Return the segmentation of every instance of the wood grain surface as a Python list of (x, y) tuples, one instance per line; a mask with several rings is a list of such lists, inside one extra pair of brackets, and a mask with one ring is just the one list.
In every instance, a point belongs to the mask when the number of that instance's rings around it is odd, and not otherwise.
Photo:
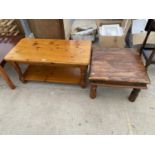
[(92, 81), (97, 81), (108, 82), (112, 83), (112, 85), (119, 83), (130, 84), (132, 83), (136, 85), (137, 84), (146, 84), (150, 83), (150, 81), (145, 68), (141, 59), (139, 52), (135, 49), (124, 48), (122, 49), (116, 48), (112, 49), (96, 49), (95, 52), (94, 50), (92, 55), (91, 70), (89, 80)]
[(88, 65), (90, 61), (91, 51), (91, 41), (86, 41), (60, 40), (44, 39), (40, 39), (24, 38), (11, 50), (5, 58), (6, 61), (11, 61), (23, 63), (39, 63), (46, 64), (50, 63), (57, 64), (79, 65)]
[(60, 67), (54, 66), (52, 67), (50, 66), (30, 65), (27, 69), (24, 74), (24, 80), (37, 81), (52, 82), (61, 83), (76, 84), (80, 84), (80, 68), (76, 67)]
[(65, 35), (64, 28), (63, 19), (27, 19), (31, 32), (34, 34), (35, 38), (39, 38), (54, 39), (65, 39)]

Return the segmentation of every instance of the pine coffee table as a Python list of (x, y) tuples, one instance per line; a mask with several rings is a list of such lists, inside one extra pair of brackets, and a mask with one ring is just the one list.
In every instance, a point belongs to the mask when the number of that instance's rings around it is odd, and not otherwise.
[[(23, 82), (28, 81), (41, 81), (72, 84), (78, 84), (82, 86), (80, 87), (85, 87), (86, 85), (87, 68), (89, 64), (91, 55), (91, 41), (87, 41), (65, 40), (42, 39), (23, 38), (25, 39), (20, 40), (18, 44), (5, 56), (5, 60), (11, 63), (19, 75), (19, 79)], [(19, 64), (28, 64), (28, 66), (25, 72), (23, 74), (20, 68)]]
[(150, 81), (145, 68), (141, 59), (138, 49), (126, 48), (115, 48), (103, 49), (99, 48), (93, 51), (90, 69), (91, 67), (91, 69), (89, 78), (91, 87), (90, 90), (90, 95), (91, 99), (96, 97), (96, 92), (97, 86), (119, 87), (124, 88), (131, 88), (133, 89), (129, 97), (129, 101), (133, 102), (136, 98), (141, 89), (146, 89), (148, 83), (149, 85)]

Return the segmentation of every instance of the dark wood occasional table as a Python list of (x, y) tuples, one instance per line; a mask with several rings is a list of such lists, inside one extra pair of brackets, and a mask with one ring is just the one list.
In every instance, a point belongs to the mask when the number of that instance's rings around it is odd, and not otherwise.
[[(81, 88), (86, 86), (86, 82), (87, 68), (90, 62), (91, 50), (91, 42), (89, 41), (62, 40), (44, 39), (40, 39), (24, 38), (5, 56), (5, 60), (11, 63), (14, 67), (19, 75), (19, 77), (22, 82), (29, 81), (41, 81), (61, 83), (77, 84), (81, 84)], [(21, 70), (19, 64), (28, 64), (28, 67), (24, 73), (23, 74)]]
[(102, 86), (117, 87), (128, 88), (132, 88), (133, 90), (129, 96), (129, 100), (133, 102), (136, 98), (141, 89), (146, 89), (148, 83), (149, 85), (150, 81), (145, 68), (142, 61), (138, 50), (136, 49), (125, 48), (119, 49), (120, 48), (109, 49), (105, 49), (97, 48), (97, 49), (93, 51), (91, 63), (91, 67), (90, 74), (89, 78), (91, 87), (90, 90), (90, 95), (91, 99), (96, 97), (96, 92), (97, 86), (101, 85)]

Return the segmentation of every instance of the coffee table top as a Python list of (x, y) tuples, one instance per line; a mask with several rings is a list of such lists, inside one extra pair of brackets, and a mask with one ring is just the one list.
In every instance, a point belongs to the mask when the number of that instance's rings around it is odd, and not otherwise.
[(97, 49), (93, 51), (91, 66), (91, 70), (89, 79), (93, 81), (97, 81), (116, 82), (133, 83), (137, 84), (138, 83), (142, 84), (146, 84), (150, 82), (149, 78), (147, 74), (144, 66), (140, 56), (137, 50), (135, 49), (124, 48), (122, 49), (116, 48), (118, 49)]
[(5, 60), (8, 61), (14, 61), (24, 63), (47, 63), (60, 64), (79, 65), (88, 65), (90, 60), (91, 52), (91, 41), (87, 41), (65, 40), (42, 39), (23, 38), (6, 56), (5, 55)]

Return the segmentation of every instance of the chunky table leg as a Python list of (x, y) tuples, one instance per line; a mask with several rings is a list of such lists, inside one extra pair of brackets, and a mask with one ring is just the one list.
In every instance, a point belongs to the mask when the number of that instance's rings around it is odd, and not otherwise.
[(90, 85), (90, 96), (92, 99), (96, 98), (96, 93), (97, 85)]
[(0, 66), (0, 73), (3, 78), (7, 83), (8, 85), (11, 89), (15, 89), (15, 87), (13, 83), (5, 71), (1, 65)]
[(86, 82), (87, 70), (87, 66), (83, 67), (80, 68), (81, 72), (81, 79), (80, 84), (82, 88), (85, 88), (86, 86)]
[(20, 81), (24, 83), (26, 82), (24, 79), (22, 72), (19, 66), (16, 62), (11, 62), (11, 63), (18, 74), (19, 76)]
[(129, 101), (134, 102), (136, 99), (140, 91), (140, 89), (136, 89), (134, 88), (131, 93), (129, 97), (128, 96)]

